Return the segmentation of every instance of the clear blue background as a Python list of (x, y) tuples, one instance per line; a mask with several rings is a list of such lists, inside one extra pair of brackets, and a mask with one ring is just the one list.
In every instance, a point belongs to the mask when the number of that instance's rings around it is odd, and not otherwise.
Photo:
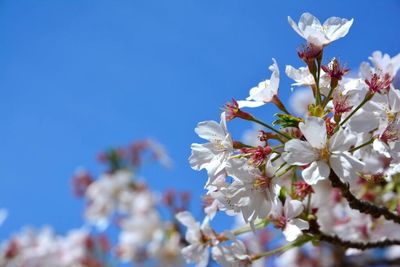
[[(193, 196), (193, 207), (198, 207), (206, 178), (206, 173), (192, 171), (187, 163), (191, 143), (200, 141), (193, 132), (197, 122), (210, 119), (219, 120), (219, 108), (233, 97), (241, 99), (247, 96), (249, 88), (271, 75), (268, 70), (272, 57), (276, 58), (283, 74), (285, 64), (302, 65), (295, 52), (304, 41), (288, 26), (287, 15), (292, 16), (297, 21), (301, 14), (307, 10), (323, 20), (331, 16), (354, 18), (355, 22), (347, 37), (327, 47), (326, 57), (336, 55), (354, 69), (375, 50), (379, 49), (392, 55), (399, 53), (400, 1), (283, 1), (193, 0), (163, 1), (143, 0), (75, 1), (1, 0), (0, 8), (0, 206), (9, 210), (9, 216), (0, 230), (0, 239), (4, 239), (27, 224), (39, 227), (49, 223), (60, 233), (82, 225), (83, 202), (71, 196), (70, 178), (78, 166), (84, 166), (95, 173), (102, 171), (95, 159), (98, 152), (111, 146), (128, 144), (133, 140), (151, 136), (165, 145), (174, 161), (174, 168), (168, 171), (154, 165), (145, 167), (143, 172), (154, 189), (161, 191), (171, 187), (190, 190)], [(289, 80), (282, 75), (281, 96), (286, 100), (290, 92)], [(264, 106), (258, 113), (261, 118), (268, 120), (274, 110)], [(248, 124), (233, 122), (232, 128), (238, 139), (241, 129), (248, 128)]]

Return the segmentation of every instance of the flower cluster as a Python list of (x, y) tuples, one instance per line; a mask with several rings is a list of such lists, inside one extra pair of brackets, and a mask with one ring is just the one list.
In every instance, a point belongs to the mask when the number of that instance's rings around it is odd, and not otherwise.
[[(157, 161), (169, 167), (171, 163), (162, 146), (151, 140), (143, 140), (122, 148), (111, 149), (99, 154), (98, 160), (107, 167), (97, 178), (88, 171), (79, 169), (71, 180), (74, 194), (85, 199), (85, 227), (71, 231), (63, 236), (55, 235), (49, 227), (38, 230), (26, 229), (2, 243), (0, 250), (0, 267), (107, 267), (121, 263), (136, 266), (183, 266), (185, 261), (200, 267), (205, 267), (216, 262), (220, 266), (238, 267), (251, 266), (257, 267), (266, 266), (289, 267), (306, 266), (375, 266), (400, 265), (400, 114), (400, 54), (393, 57), (376, 50), (367, 62), (362, 62), (358, 70), (352, 71), (336, 58), (324, 58), (325, 52), (333, 42), (347, 35), (354, 21), (333, 16), (322, 23), (310, 13), (304, 13), (297, 24), (289, 17), (289, 25), (306, 41), (296, 53), (304, 65), (297, 68), (287, 64), (284, 73), (294, 82), (290, 85), (294, 91), (287, 106), (281, 97), (281, 73), (277, 60), (272, 58), (271, 76), (251, 88), (247, 97), (240, 100), (233, 99), (225, 105), (218, 121), (199, 122), (194, 132), (204, 141), (192, 144), (189, 164), (195, 170), (207, 172), (203, 201), (204, 218), (199, 222), (189, 211), (190, 195), (186, 192), (168, 191), (162, 196), (150, 190), (148, 184), (139, 174), (139, 170), (145, 161)], [(253, 126), (237, 139), (227, 127), (232, 120), (250, 122)], [(218, 214), (225, 214), (234, 218), (234, 225), (219, 232), (212, 226)], [(277, 110), (272, 119), (263, 120), (253, 115), (252, 108), (265, 108), (266, 104)], [(0, 226), (7, 215), (6, 210), (0, 210)], [(106, 237), (110, 232), (117, 235), (115, 239)]]
[[(118, 266), (122, 264), (130, 264), (144, 266), (183, 266), (183, 260), (180, 251), (183, 247), (184, 243), (179, 226), (174, 219), (174, 214), (187, 209), (190, 201), (190, 195), (186, 192), (167, 191), (163, 197), (155, 192), (151, 191), (144, 179), (139, 176), (139, 169), (146, 159), (155, 160), (161, 163), (170, 165), (170, 160), (161, 145), (151, 140), (142, 140), (123, 148), (109, 149), (98, 156), (99, 162), (106, 164), (106, 169), (97, 179), (88, 171), (79, 169), (73, 177), (72, 182), (72, 188), (75, 195), (86, 199), (85, 215), (85, 227), (71, 231), (64, 236), (55, 235), (50, 227), (37, 230), (28, 228), (6, 240), (0, 248), (0, 267), (95, 267)], [(7, 215), (6, 210), (0, 209), (0, 226)], [(169, 219), (163, 211), (170, 212)]]
[[(180, 266), (182, 262), (180, 254), (181, 240), (179, 229), (172, 221), (164, 220), (159, 211), (160, 197), (149, 189), (145, 181), (138, 176), (138, 169), (142, 163), (144, 156), (149, 154), (151, 159), (155, 159), (162, 163), (169, 163), (170, 161), (161, 146), (153, 141), (145, 140), (136, 142), (125, 148), (112, 149), (100, 154), (99, 160), (107, 165), (107, 170), (97, 179), (93, 179), (87, 171), (79, 170), (73, 179), (74, 191), (80, 192), (79, 196), (84, 196), (87, 202), (85, 216), (87, 222), (102, 231), (110, 227), (110, 222), (114, 222), (118, 228), (118, 242), (114, 249), (119, 261), (143, 264), (150, 260), (161, 262), (166, 266)], [(174, 203), (177, 195), (170, 191), (163, 197), (168, 208), (172, 209), (173, 213), (177, 212)], [(186, 196), (186, 204), (190, 197), (184, 193), (182, 195)], [(179, 209), (187, 209), (186, 205)]]
[(54, 234), (51, 228), (47, 227), (40, 230), (26, 229), (14, 236), (9, 240), (2, 244), (0, 255), (0, 265), (5, 267), (18, 266), (70, 267), (74, 266), (79, 267), (102, 267), (106, 265), (105, 259), (97, 256), (102, 255), (106, 255), (109, 249), (108, 240), (103, 236), (94, 236), (89, 233), (87, 229), (78, 229), (70, 231), (66, 236), (58, 236)]
[[(329, 243), (341, 248), (342, 253), (353, 254), (369, 249), (400, 245), (400, 139), (400, 90), (394, 86), (393, 82), (400, 67), (400, 54), (392, 58), (388, 55), (377, 51), (370, 58), (371, 63), (362, 63), (359, 71), (351, 71), (336, 58), (325, 60), (324, 51), (332, 42), (347, 35), (354, 21), (336, 17), (329, 18), (323, 24), (309, 13), (304, 13), (297, 25), (289, 16), (289, 24), (306, 42), (298, 54), (305, 65), (299, 68), (287, 65), (285, 69), (286, 75), (295, 81), (291, 86), (308, 88), (308, 94), (294, 94), (292, 101), (293, 111), (286, 107), (279, 96), (281, 71), (275, 58), (270, 68), (271, 77), (250, 89), (249, 96), (244, 100), (234, 100), (225, 106), (219, 121), (205, 121), (198, 124), (195, 131), (206, 143), (192, 143), (189, 161), (193, 170), (206, 170), (208, 178), (205, 187), (210, 204), (205, 210), (206, 216), (202, 223), (196, 222), (188, 212), (178, 213), (176, 217), (187, 229), (186, 240), (190, 244), (181, 250), (186, 260), (200, 266), (207, 266), (210, 250), (213, 259), (223, 266), (249, 266), (270, 255), (287, 251), (276, 263), (280, 266), (306, 266), (307, 260), (315, 266), (343, 266), (351, 261), (343, 256), (343, 262), (334, 263), (336, 252), (331, 249), (326, 253), (324, 245), (317, 245), (322, 256), (318, 258), (314, 247), (305, 244), (320, 244)], [(268, 224), (282, 232), (287, 244), (269, 251), (252, 253), (239, 236), (245, 232), (265, 229)], [(245, 231), (235, 230), (218, 233), (209, 225), (218, 210), (232, 216), (241, 216), (248, 225)], [(239, 119), (260, 125), (259, 134), (247, 135), (246, 141), (236, 140), (228, 129), (227, 121)], [(256, 108), (273, 104), (278, 110), (271, 125), (251, 114), (251, 108)], [(296, 261), (306, 250), (314, 250), (314, 257), (303, 256), (304, 262)], [(374, 256), (367, 253), (362, 253), (366, 258)]]

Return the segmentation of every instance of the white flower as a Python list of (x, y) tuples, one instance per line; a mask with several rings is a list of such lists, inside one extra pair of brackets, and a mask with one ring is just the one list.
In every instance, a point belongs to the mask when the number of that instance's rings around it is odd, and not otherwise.
[[(40, 230), (26, 229), (15, 235), (9, 240), (4, 242), (0, 250), (0, 265), (9, 267), (14, 266), (26, 266), (61, 267), (82, 266), (82, 261), (85, 259), (96, 261), (93, 255), (90, 254), (90, 249), (87, 242), (91, 238), (88, 231), (84, 229), (78, 229), (70, 231), (64, 236), (56, 236), (51, 228), (46, 227)], [(12, 257), (5, 256), (5, 253), (15, 253)]]
[[(296, 82), (291, 84), (293, 90), (293, 87), (305, 87), (303, 86), (312, 87), (316, 85), (315, 80), (313, 76), (307, 67), (301, 67), (297, 69), (290, 65), (287, 65), (285, 71), (286, 75), (290, 78)], [(319, 83), (321, 94), (322, 94), (326, 96), (329, 92), (330, 90), (330, 78), (321, 68), (320, 79)]]
[(209, 251), (208, 247), (214, 242), (215, 236), (214, 231), (210, 228), (209, 223), (208, 217), (206, 217), (201, 225), (199, 222), (196, 222), (192, 215), (188, 211), (183, 211), (176, 214), (176, 219), (185, 226), (187, 227), (187, 231), (185, 237), (186, 241), (190, 244), (182, 249), (182, 254), (185, 259), (188, 263), (195, 263), (197, 267), (205, 267), (208, 265), (209, 257)]
[(347, 202), (336, 203), (336, 205), (330, 210), (334, 215), (333, 221), (335, 221), (334, 226), (334, 233), (344, 240), (351, 240), (368, 241), (370, 238), (370, 233), (373, 226), (372, 216), (360, 212), (349, 207)]
[(348, 32), (350, 28), (353, 23), (353, 19), (349, 20), (343, 18), (335, 17), (328, 18), (322, 26), (318, 19), (309, 13), (303, 13), (297, 25), (289, 15), (288, 19), (289, 23), (296, 32), (310, 43), (321, 46), (325, 46), (332, 42), (345, 36)]
[(400, 53), (395, 56), (391, 58), (388, 54), (384, 54), (383, 55), (381, 51), (374, 51), (372, 54), (369, 58), (373, 65), (373, 69), (368, 62), (363, 62), (360, 67), (361, 76), (365, 78), (367, 78), (370, 76), (371, 72), (380, 72), (385, 74), (386, 73), (390, 75), (391, 77), (395, 77), (396, 74), (400, 68)]
[(287, 65), (285, 71), (286, 75), (290, 78), (296, 82), (290, 85), (293, 87), (296, 86), (308, 86), (315, 85), (315, 80), (313, 76), (307, 67), (300, 67), (299, 69), (295, 69), (292, 65)]
[(257, 218), (262, 219), (267, 217), (275, 203), (281, 187), (274, 181), (274, 169), (270, 166), (266, 168), (266, 173), (263, 174), (259, 169), (248, 164), (246, 159), (232, 159), (227, 167), (228, 175), (234, 178), (235, 180), (230, 187), (229, 191), (231, 194), (230, 204), (233, 205), (242, 212), (244, 220), (252, 225)]
[(179, 233), (169, 228), (165, 229), (161, 229), (156, 233), (154, 238), (149, 245), (148, 252), (150, 257), (157, 259), (159, 264), (155, 266), (176, 267), (185, 266), (181, 253), (182, 246), (181, 245), (181, 237)]
[(282, 229), (286, 240), (290, 242), (295, 240), (302, 234), (302, 230), (308, 229), (309, 225), (307, 221), (300, 219), (296, 218), (303, 212), (304, 208), (303, 204), (297, 200), (293, 200), (288, 197), (285, 201), (285, 203), (282, 207), (282, 203), (278, 198), (277, 204), (273, 210), (270, 216), (271, 220), (275, 225), (277, 227)]
[(212, 247), (212, 258), (216, 261), (222, 266), (233, 267), (241, 267), (252, 266), (251, 262), (251, 258), (244, 243), (240, 240), (235, 237), (232, 233), (226, 231), (223, 236), (227, 236), (232, 242), (228, 245), (220, 245)]
[(146, 189), (134, 190), (128, 186), (125, 190), (122, 190), (118, 197), (119, 211), (124, 213), (131, 214), (145, 214), (153, 211), (156, 205), (156, 197), (152, 191)]
[(214, 121), (208, 121), (200, 122), (196, 128), (195, 131), (200, 137), (209, 141), (209, 143), (201, 144), (194, 143), (191, 145), (192, 153), (189, 159), (191, 167), (196, 170), (206, 169), (208, 173), (209, 178), (207, 182), (206, 187), (213, 183), (220, 173), (220, 172), (224, 170), (226, 163), (233, 151), (233, 145), (231, 136), (227, 129), (225, 115), (225, 113), (221, 113), (221, 120), (219, 124)]
[[(231, 183), (227, 183), (226, 174), (217, 179), (215, 185), (208, 187), (207, 195), (219, 202), (217, 204), (219, 210), (224, 211), (227, 215), (231, 216), (235, 215), (240, 212), (240, 207), (239, 205), (241, 197), (238, 193), (240, 188), (242, 188), (242, 183), (235, 180)], [(211, 213), (209, 216), (210, 217)]]
[(308, 106), (313, 103), (314, 103), (315, 99), (314, 100), (313, 92), (309, 89), (302, 88), (295, 91), (294, 92), (290, 97), (289, 102), (291, 108), (294, 112), (295, 113), (299, 115), (303, 115), (307, 114), (308, 110)]
[(316, 184), (319, 180), (327, 179), (330, 173), (330, 166), (333, 170), (341, 179), (353, 179), (357, 176), (356, 171), (362, 170), (363, 164), (357, 159), (351, 155), (348, 151), (356, 142), (356, 136), (347, 131), (341, 129), (328, 140), (327, 135), (325, 121), (317, 117), (307, 117), (304, 123), (299, 124), (300, 129), (307, 141), (302, 141), (298, 139), (293, 139), (285, 143), (283, 158), (289, 165), (305, 166), (311, 164), (301, 172), (305, 181), (310, 184)]
[(277, 94), (278, 93), (280, 77), (279, 76), (279, 69), (276, 61), (273, 57), (273, 64), (269, 68), (270, 71), (272, 71), (271, 78), (266, 80), (259, 83), (257, 87), (250, 88), (249, 96), (244, 100), (237, 101), (239, 108), (248, 107), (258, 107), (272, 101)]
[(155, 234), (162, 226), (161, 220), (159, 215), (155, 209), (154, 209), (144, 213), (137, 213), (127, 217), (123, 219), (120, 223), (121, 231), (118, 238), (118, 255), (121, 260), (125, 262), (135, 261), (139, 261), (143, 259), (143, 252), (146, 251), (148, 244), (152, 241)]
[(90, 237), (88, 231), (84, 229), (77, 229), (75, 230), (71, 230), (65, 238), (60, 243), (60, 247), (61, 253), (59, 253), (60, 257), (59, 259), (63, 266), (75, 266), (83, 259), (87, 256), (87, 242)]
[(132, 175), (129, 171), (124, 170), (120, 170), (111, 174), (106, 174), (102, 175), (99, 179), (89, 185), (86, 191), (86, 197), (89, 204), (85, 212), (85, 216), (87, 220), (91, 223), (95, 225), (101, 230), (107, 228), (109, 222), (109, 218), (114, 210), (118, 204), (118, 199), (121, 193), (129, 187), (131, 183)]
[(220, 208), (222, 205), (218, 199), (214, 199), (210, 196), (207, 196), (213, 201), (204, 207), (204, 212), (209, 219), (212, 220), (215, 216), (218, 210), (220, 210)]

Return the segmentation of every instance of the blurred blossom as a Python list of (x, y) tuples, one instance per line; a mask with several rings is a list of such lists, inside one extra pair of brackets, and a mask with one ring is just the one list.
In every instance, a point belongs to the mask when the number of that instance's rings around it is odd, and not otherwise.
[(302, 88), (300, 89), (296, 89), (293, 93), (290, 98), (290, 106), (294, 113), (298, 115), (305, 115), (308, 111), (308, 106), (314, 102), (313, 92), (309, 89)]

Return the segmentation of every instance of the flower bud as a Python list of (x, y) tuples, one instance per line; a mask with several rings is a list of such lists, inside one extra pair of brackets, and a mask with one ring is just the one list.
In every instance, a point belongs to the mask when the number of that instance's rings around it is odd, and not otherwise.
[(248, 113), (241, 110), (236, 100), (234, 99), (233, 98), (231, 103), (229, 102), (224, 106), (224, 110), (226, 113), (226, 120), (229, 121), (235, 118), (241, 118), (245, 120), (249, 120), (253, 119), (253, 116)]

